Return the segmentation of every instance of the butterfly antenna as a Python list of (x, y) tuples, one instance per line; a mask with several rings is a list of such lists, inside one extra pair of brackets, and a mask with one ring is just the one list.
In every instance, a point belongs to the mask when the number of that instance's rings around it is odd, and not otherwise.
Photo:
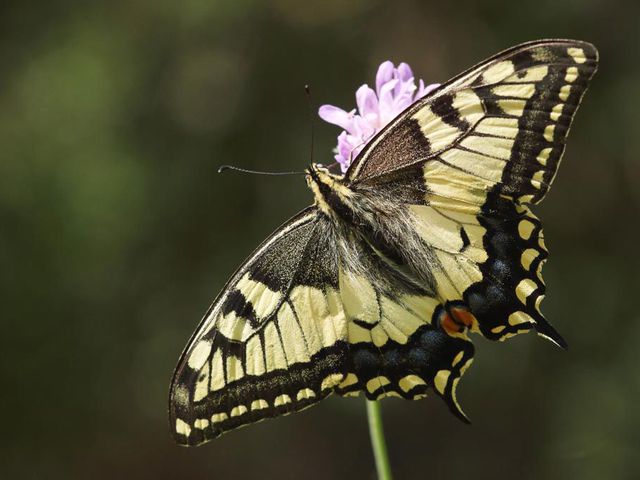
[(314, 151), (314, 128), (315, 118), (313, 110), (313, 106), (311, 96), (310, 86), (308, 84), (304, 87), (306, 93), (309, 113), (311, 134), (310, 136), (311, 140), (310, 149), (310, 162), (313, 163)]
[(306, 173), (303, 171), (299, 171), (277, 172), (271, 172), (254, 170), (237, 167), (230, 165), (223, 165), (218, 168), (218, 173), (222, 173), (227, 170), (230, 170), (245, 173), (253, 174), (274, 176), (293, 175), (303, 175)]

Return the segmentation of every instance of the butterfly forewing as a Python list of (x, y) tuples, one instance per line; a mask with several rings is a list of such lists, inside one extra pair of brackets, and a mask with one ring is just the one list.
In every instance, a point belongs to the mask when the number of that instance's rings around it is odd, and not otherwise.
[(414, 164), (429, 161), (429, 170), (424, 172), (431, 193), (480, 205), (484, 204), (485, 192), (498, 183), (500, 192), (522, 202), (534, 203), (542, 199), (555, 175), (571, 121), (597, 65), (597, 51), (592, 44), (570, 40), (550, 40), (523, 44), (496, 55), (441, 86), (395, 119), (370, 142), (352, 164), (346, 175), (351, 182), (366, 181)]
[(314, 403), (328, 395), (341, 379), (346, 356), (347, 334), (346, 320), (339, 297), (335, 250), (327, 243), (326, 224), (313, 207), (309, 208), (286, 223), (255, 252), (235, 274), (212, 306), (185, 350), (175, 372), (171, 388), (170, 409), (171, 426), (177, 442), (191, 445), (200, 444), (234, 428), (266, 418), (297, 411)]

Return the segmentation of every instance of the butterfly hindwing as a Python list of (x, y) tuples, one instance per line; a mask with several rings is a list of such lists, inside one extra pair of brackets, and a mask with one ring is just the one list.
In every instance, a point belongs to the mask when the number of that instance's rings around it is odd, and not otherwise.
[(346, 396), (358, 395), (362, 391), (368, 399), (375, 400), (391, 396), (414, 400), (425, 397), (430, 388), (444, 400), (453, 412), (464, 419), (464, 415), (456, 399), (456, 389), (459, 379), (472, 362), (474, 349), (465, 335), (451, 336), (440, 327), (440, 322), (448, 315), (445, 307), (431, 290), (408, 271), (370, 245), (365, 238), (352, 233), (349, 243), (358, 259), (357, 264), (342, 264), (339, 273), (340, 291), (348, 322), (349, 357), (345, 378), (337, 387), (337, 393)]
[(465, 204), (453, 202), (408, 206), (409, 210), (413, 212), (415, 223), (423, 239), (434, 249), (435, 261), (429, 266), (436, 279), (439, 295), (443, 298), (462, 301), (473, 315), (471, 330), (481, 332), (487, 339), (502, 340), (534, 328), (541, 334), (564, 346), (564, 341), (540, 313), (540, 303), (544, 297), (545, 287), (541, 272), (548, 255), (540, 222), (527, 206), (518, 204), (492, 193), (488, 197), (487, 206), (483, 210), (470, 212)]

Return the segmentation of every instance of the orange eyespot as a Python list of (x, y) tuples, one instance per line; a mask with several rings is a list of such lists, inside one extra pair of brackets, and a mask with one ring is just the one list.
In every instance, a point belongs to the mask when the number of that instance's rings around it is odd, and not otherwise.
[(461, 324), (470, 329), (477, 324), (477, 320), (473, 314), (467, 309), (459, 306), (455, 306), (448, 309), (450, 313), (455, 319), (458, 324)]
[(439, 323), (442, 329), (448, 334), (452, 336), (458, 336), (467, 329), (473, 329), (477, 324), (477, 320), (475, 317), (467, 308), (459, 306), (450, 306), (440, 312)]
[(447, 334), (454, 336), (458, 334), (463, 332), (465, 327), (457, 322), (449, 313), (445, 312), (440, 316), (440, 326), (444, 329)]

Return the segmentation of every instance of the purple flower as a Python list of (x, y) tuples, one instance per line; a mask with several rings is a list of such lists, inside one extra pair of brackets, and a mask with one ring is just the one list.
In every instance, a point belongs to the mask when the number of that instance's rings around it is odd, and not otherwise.
[(431, 84), (426, 86), (421, 79), (416, 87), (413, 72), (407, 63), (400, 63), (396, 68), (391, 61), (386, 61), (379, 66), (376, 76), (376, 87), (375, 91), (366, 84), (362, 85), (356, 92), (356, 98), (357, 108), (348, 112), (338, 107), (330, 105), (322, 105), (319, 109), (318, 114), (324, 120), (340, 127), (344, 130), (338, 135), (338, 142), (335, 152), (335, 160), (340, 164), (342, 172), (346, 172), (349, 165), (371, 138), (399, 114), (412, 104), (439, 86), (439, 84)]

